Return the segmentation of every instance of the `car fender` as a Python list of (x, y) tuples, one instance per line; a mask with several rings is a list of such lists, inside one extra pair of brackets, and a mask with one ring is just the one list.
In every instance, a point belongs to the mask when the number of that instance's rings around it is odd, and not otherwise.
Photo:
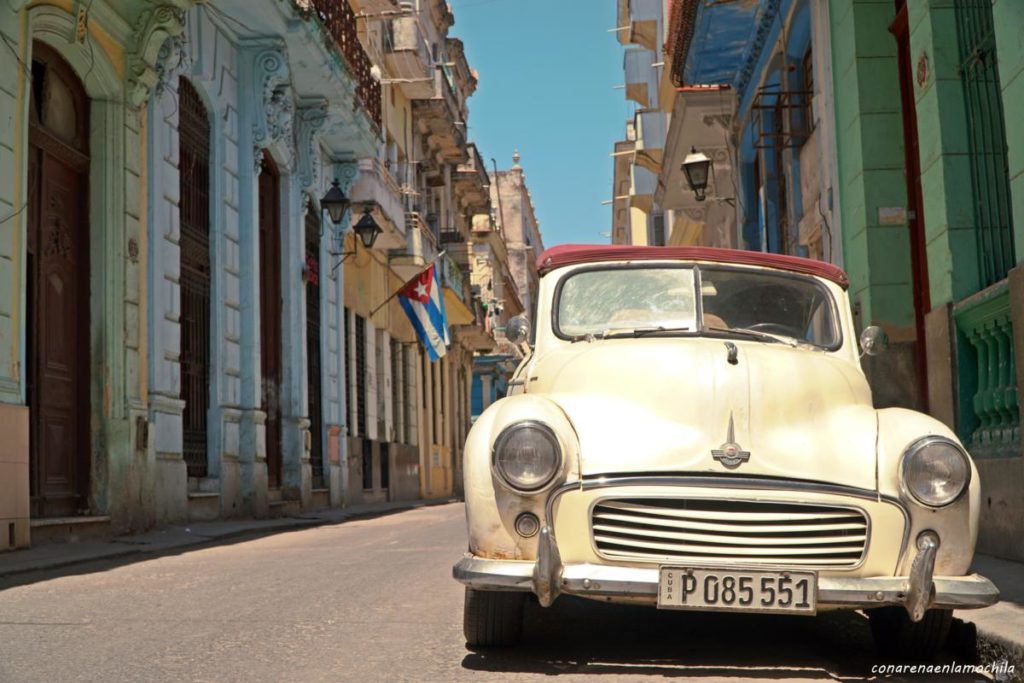
[(902, 489), (900, 470), (903, 454), (912, 443), (926, 436), (941, 436), (963, 446), (956, 434), (940, 421), (923, 413), (901, 408), (887, 408), (876, 411), (878, 422), (877, 467), (876, 474), (879, 494), (900, 499), (910, 517), (910, 528), (907, 537), (908, 542), (900, 563), (901, 571), (908, 572), (914, 556), (914, 543), (920, 533), (929, 529), (938, 532), (940, 539), (940, 547), (936, 558), (935, 571), (937, 575), (960, 575), (966, 573), (972, 561), (977, 535), (980, 500), (980, 481), (973, 460), (969, 458), (971, 478), (967, 491), (955, 502), (945, 507), (936, 509), (921, 504)]
[[(545, 503), (551, 490), (564, 482), (579, 479), (579, 447), (575, 432), (564, 412), (554, 401), (535, 394), (518, 394), (495, 402), (478, 417), (468, 435), (464, 452), (464, 486), (470, 551), (477, 556), (499, 559), (536, 559), (537, 536), (522, 538), (514, 530), (515, 519), (524, 512), (533, 512), (545, 525)], [(500, 433), (509, 425), (526, 420), (540, 421), (549, 426), (557, 437), (562, 454), (562, 469), (549, 485), (539, 492), (527, 494), (511, 490), (495, 476), (492, 470), (493, 445)]]

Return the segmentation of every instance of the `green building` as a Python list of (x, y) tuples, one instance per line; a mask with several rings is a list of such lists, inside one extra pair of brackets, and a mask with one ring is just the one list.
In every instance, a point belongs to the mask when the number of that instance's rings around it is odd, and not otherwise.
[(925, 409), (955, 429), (976, 460), (984, 485), (978, 551), (1019, 560), (1024, 559), (1024, 459), (1021, 451), (1019, 388), (1024, 378), (1024, 278), (1024, 162), (1024, 3), (1019, 0), (829, 0), (837, 153), (844, 262), (851, 278), (851, 295), (860, 325), (881, 324), (893, 341), (893, 353), (871, 359), (868, 369), (879, 402)]

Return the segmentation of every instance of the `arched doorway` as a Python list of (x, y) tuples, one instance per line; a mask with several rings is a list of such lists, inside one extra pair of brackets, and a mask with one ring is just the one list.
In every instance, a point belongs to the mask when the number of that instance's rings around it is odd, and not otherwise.
[(282, 363), (281, 208), (279, 171), (268, 153), (264, 150), (258, 188), (259, 214), (260, 319), (262, 407), (266, 413), (265, 434), (268, 486), (275, 489), (281, 487), (282, 469), (282, 407), (281, 403)]
[(30, 408), (30, 479), (31, 513), (33, 517), (69, 516), (88, 509), (91, 442), (90, 436), (89, 363), (89, 227), (88, 222), (89, 102), (81, 83), (68, 64), (54, 50), (41, 42), (34, 42), (31, 75), (28, 178), (30, 196), (27, 211), (27, 401)]

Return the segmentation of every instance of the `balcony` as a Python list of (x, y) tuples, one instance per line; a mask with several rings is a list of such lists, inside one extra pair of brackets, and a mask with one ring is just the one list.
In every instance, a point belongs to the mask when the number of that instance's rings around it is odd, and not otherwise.
[(334, 41), (338, 50), (344, 58), (356, 82), (356, 98), (378, 130), (381, 130), (382, 122), (381, 84), (371, 76), (371, 62), (358, 38), (355, 13), (347, 0), (294, 0), (297, 6), (305, 12), (315, 15)]
[(463, 164), (468, 160), (465, 131), (465, 119), (466, 115), (464, 98), (460, 98), (453, 87), (445, 68), (440, 66), (435, 69), (432, 96), (428, 99), (413, 100), (413, 115), (426, 130), (427, 143), (432, 155), (439, 154), (443, 163)]
[(361, 14), (379, 14), (387, 12), (394, 12), (399, 10), (399, 7), (395, 0), (350, 0), (354, 12)]
[(461, 213), (465, 215), (471, 215), (489, 213), (491, 205), (490, 198), (490, 181), (484, 161), (475, 144), (471, 143), (467, 146), (468, 161), (457, 166), (453, 175), (453, 181), (455, 197)]
[(618, 13), (617, 26), (621, 29), (618, 33), (619, 40), (623, 45), (633, 44), (640, 45), (650, 50), (659, 50), (662, 36), (661, 26), (662, 16), (662, 0), (618, 0)]
[(654, 108), (657, 103), (657, 92), (659, 86), (656, 69), (653, 65), (658, 59), (655, 52), (644, 48), (631, 48), (624, 51), (625, 93), (627, 99), (633, 101), (646, 108)]
[(639, 209), (649, 214), (653, 208), (654, 195), (657, 188), (658, 176), (638, 164), (632, 164), (631, 169), (631, 176), (630, 201), (631, 207)]
[(371, 204), (373, 208), (372, 215), (383, 231), (379, 237), (375, 246), (380, 249), (396, 249), (406, 246), (406, 218), (402, 202), (401, 188), (397, 180), (383, 162), (376, 158), (359, 160), (359, 173), (349, 195), (354, 207), (353, 221), (358, 220), (360, 205)]
[[(393, 19), (385, 24), (385, 60), (389, 73), (389, 77), (397, 81), (397, 85), (408, 99), (430, 99), (434, 93), (434, 85), (431, 70), (433, 66), (429, 45), (417, 16), (413, 15)], [(414, 10), (410, 3), (402, 3), (403, 9)]]
[(635, 117), (636, 135), (636, 162), (656, 175), (661, 169), (668, 128), (669, 118), (668, 114), (660, 111), (651, 111), (647, 112), (638, 112)]

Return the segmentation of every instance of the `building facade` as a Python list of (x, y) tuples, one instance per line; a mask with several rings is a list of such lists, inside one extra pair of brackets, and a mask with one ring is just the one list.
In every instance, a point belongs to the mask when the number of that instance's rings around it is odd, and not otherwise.
[[(850, 276), (850, 294), (857, 326), (880, 325), (892, 340), (887, 354), (863, 359), (877, 407), (904, 406), (928, 411), (956, 431), (974, 458), (984, 484), (978, 550), (1015, 559), (1024, 559), (1024, 460), (1019, 435), (1020, 337), (1024, 322), (1020, 301), (1021, 225), (1024, 217), (1024, 149), (1011, 117), (1024, 105), (1020, 32), (1024, 19), (1021, 3), (983, 0), (863, 2), (788, 0), (713, 4), (682, 0), (671, 6), (672, 26), (667, 55), (684, 98), (730, 99), (719, 127), (714, 114), (703, 136), (691, 131), (673, 142), (674, 117), (664, 158), (672, 156), (671, 148), (715, 147), (714, 139), (724, 139), (727, 161), (735, 172), (728, 188), (719, 183), (711, 191), (735, 207), (735, 242), (739, 247), (810, 256), (843, 265)], [(685, 181), (665, 176), (666, 195)]]
[[(476, 84), (459, 41), (446, 35), (453, 18), (443, 1), (411, 6), (384, 0), (291, 0), (287, 2), (111, 3), (100, 0), (78, 9), (10, 2), (0, 12), (3, 47), (20, 67), (0, 75), (0, 157), (0, 333), (0, 432), (11, 435), (0, 449), (2, 547), (147, 528), (156, 525), (237, 516), (265, 517), (370, 501), (449, 495), (455, 490), (461, 441), (469, 427), (473, 348), (465, 340), (484, 327), (482, 304), (474, 298), (468, 269), (442, 250), (443, 234), (471, 235), (475, 214), (490, 215), (487, 177), (475, 148), (465, 140), (466, 101)], [(441, 271), (453, 342), (446, 358), (428, 362), (393, 292), (433, 261)], [(352, 205), (337, 224), (320, 201), (334, 185)], [(380, 230), (370, 246), (357, 240), (351, 227), (368, 219)]]

